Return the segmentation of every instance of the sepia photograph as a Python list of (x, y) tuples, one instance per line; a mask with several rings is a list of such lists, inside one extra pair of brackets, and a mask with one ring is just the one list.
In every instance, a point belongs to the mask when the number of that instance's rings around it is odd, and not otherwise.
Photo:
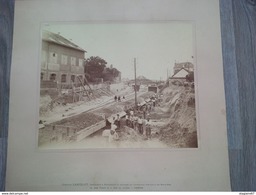
[(128, 22), (62, 23), (44, 23), (41, 27), (41, 54), (39, 63), (40, 71), (40, 87), (38, 136), (38, 149), (94, 149), (117, 148), (165, 148), (169, 149), (186, 148), (198, 148), (197, 108), (195, 36), (195, 25), (191, 22), (171, 22)]
[(230, 179), (228, 155), (226, 112), (225, 88), (223, 65), (220, 12), (219, 0), (140, 0), (136, 1), (68, 0), (35, 1), (23, 0), (15, 2), (12, 55), (10, 77), (10, 102), (8, 132), (8, 145), (6, 169), (6, 190), (11, 191), (171, 191), (230, 191)]

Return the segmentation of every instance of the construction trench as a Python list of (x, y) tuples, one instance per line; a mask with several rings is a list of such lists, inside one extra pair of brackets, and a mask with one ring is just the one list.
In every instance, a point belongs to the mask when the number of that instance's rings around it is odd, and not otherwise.
[[(134, 114), (139, 117), (144, 118), (143, 108), (147, 104), (152, 104), (152, 97), (157, 97), (157, 101), (156, 105), (152, 107), (151, 111), (146, 113), (146, 118), (150, 118), (151, 124), (151, 133), (150, 140), (145, 134), (145, 126), (143, 123), (143, 133), (139, 133), (138, 130), (127, 126), (125, 117), (129, 109), (134, 108), (134, 92), (131, 90), (120, 90), (120, 94), (126, 98), (116, 102), (114, 99), (114, 94), (107, 90), (98, 95), (97, 99), (85, 102), (81, 101), (77, 103), (79, 108), (83, 106), (87, 108), (83, 111), (80, 110), (72, 113), (73, 104), (54, 105), (56, 110), (61, 107), (65, 110), (62, 115), (54, 116), (56, 120), (40, 121), (40, 126), (38, 140), (38, 148), (128, 148), (194, 148), (198, 147), (198, 134), (196, 126), (195, 96), (194, 87), (188, 86), (170, 85), (172, 86), (166, 86), (157, 94), (150, 92), (142, 88), (138, 94), (138, 101), (140, 104)], [(110, 123), (113, 117), (117, 117), (117, 113), (121, 117), (120, 126), (116, 131), (119, 138), (112, 143), (109, 143), (107, 138), (102, 136), (104, 131), (111, 128)], [(89, 105), (91, 101), (91, 106), (85, 106), (86, 102)], [(99, 100), (102, 98), (101, 103)]]

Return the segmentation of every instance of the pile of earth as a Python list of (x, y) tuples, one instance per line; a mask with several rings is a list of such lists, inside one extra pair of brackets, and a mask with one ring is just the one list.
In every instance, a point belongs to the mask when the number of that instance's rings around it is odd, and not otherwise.
[(95, 113), (93, 114), (103, 115), (107, 118), (114, 114), (118, 113), (119, 112), (123, 111), (123, 107), (118, 105), (112, 106), (114, 105), (110, 106), (109, 106), (105, 108), (98, 109), (92, 113)]
[(51, 138), (53, 135), (53, 127), (55, 126), (59, 127), (57, 128), (63, 127), (63, 132), (65, 131), (68, 126), (74, 130), (79, 131), (95, 124), (101, 121), (105, 120), (103, 116), (98, 115), (91, 113), (87, 113), (85, 112), (78, 115), (66, 118), (56, 122), (52, 123), (51, 124), (39, 129), (39, 145), (41, 145), (44, 143), (49, 142)]
[(194, 148), (198, 147), (196, 122), (195, 99), (195, 95), (193, 89), (181, 86), (169, 86), (162, 90), (163, 96), (163, 100), (161, 104), (156, 113), (165, 113), (165, 117), (169, 113), (169, 117), (166, 124), (160, 128), (160, 140), (162, 141), (171, 147)]
[(140, 135), (133, 129), (126, 126), (125, 125), (119, 135), (119, 140), (121, 141), (125, 141), (130, 140), (128, 141), (135, 142), (142, 141), (143, 139), (144, 138)]
[(84, 113), (63, 119), (59, 121), (55, 122), (51, 124), (52, 126), (57, 125), (65, 126), (69, 127), (73, 127), (78, 131), (95, 124), (105, 119), (103, 118), (105, 117), (92, 113), (84, 112)]
[(89, 105), (97, 100), (105, 99), (109, 97), (113, 96), (113, 94), (110, 90), (106, 89), (98, 89), (93, 91), (95, 92), (89, 96), (86, 95), (80, 96), (78, 94), (74, 95), (70, 93), (59, 95), (57, 91), (49, 90), (41, 90), (40, 95), (40, 111), (39, 109), (40, 116), (47, 116), (50, 112), (54, 112), (55, 109), (59, 110), (58, 108), (67, 106), (68, 105), (75, 105), (80, 102), (82, 102)]

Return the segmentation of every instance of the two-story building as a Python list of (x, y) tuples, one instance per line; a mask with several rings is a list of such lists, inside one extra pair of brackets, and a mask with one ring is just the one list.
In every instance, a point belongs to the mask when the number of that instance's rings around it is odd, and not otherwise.
[(41, 81), (52, 81), (58, 84), (68, 85), (74, 83), (79, 83), (79, 80), (83, 81), (84, 75), (84, 60), (86, 51), (75, 44), (72, 41), (65, 38), (59, 34), (57, 34), (47, 31), (42, 31), (42, 43), (41, 66)]

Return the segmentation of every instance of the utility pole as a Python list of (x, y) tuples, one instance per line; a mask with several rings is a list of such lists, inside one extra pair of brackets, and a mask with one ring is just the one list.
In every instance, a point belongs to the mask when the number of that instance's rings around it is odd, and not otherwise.
[(135, 87), (134, 85), (135, 93), (135, 108), (137, 111), (137, 88), (136, 75), (136, 58), (134, 58), (134, 68), (135, 82)]

